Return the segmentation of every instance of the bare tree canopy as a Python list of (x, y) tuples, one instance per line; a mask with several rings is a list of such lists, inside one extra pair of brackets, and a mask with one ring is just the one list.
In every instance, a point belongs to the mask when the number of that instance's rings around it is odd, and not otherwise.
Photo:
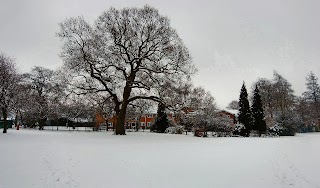
[(74, 18), (70, 18), (59, 24), (61, 31), (57, 34), (63, 40), (63, 50), (61, 55), (64, 61), (65, 68), (70, 70), (70, 82), (74, 87), (74, 91), (79, 93), (96, 92), (103, 92), (105, 96), (110, 97), (115, 105), (114, 109), (117, 116), (116, 134), (125, 134), (124, 123), (127, 106), (137, 99), (147, 99), (159, 102), (163, 102), (158, 90), (169, 84), (172, 88), (182, 82), (189, 82), (191, 76), (195, 70), (188, 51), (174, 29), (170, 25), (169, 19), (159, 14), (157, 10), (149, 6), (145, 6), (142, 8), (126, 8), (119, 10), (112, 8), (100, 15), (92, 26), (81, 17)]
[(237, 100), (233, 100), (228, 104), (227, 109), (234, 110), (239, 110), (239, 105)]
[(2, 116), (4, 120), (4, 126), (3, 133), (7, 133), (7, 118), (9, 110), (13, 107), (14, 100), (16, 89), (20, 80), (20, 77), (18, 73), (17, 74), (16, 66), (12, 58), (2, 53), (0, 53), (0, 107), (2, 112)]
[(294, 104), (294, 98), (295, 100), (294, 92), (290, 83), (281, 75), (278, 72), (274, 71), (272, 80), (264, 78), (259, 79), (253, 84), (253, 88), (257, 86), (259, 90), (261, 97), (263, 109), (265, 113), (266, 117), (266, 121), (268, 126), (273, 126), (275, 122), (274, 121), (275, 116), (285, 116), (286, 114), (291, 112)]
[(180, 123), (185, 127), (185, 129), (190, 131), (193, 128), (197, 127), (197, 128), (201, 127), (202, 128), (211, 126), (213, 122), (212, 119), (215, 118), (217, 110), (217, 105), (216, 105), (214, 97), (207, 91), (202, 87), (191, 87), (191, 85), (189, 89), (188, 87), (188, 92), (184, 91), (183, 93), (184, 93), (182, 102), (184, 102), (179, 106), (183, 107), (182, 110), (184, 113), (181, 112), (176, 114), (175, 117), (179, 118)]
[(307, 91), (303, 93), (303, 95), (307, 102), (311, 103), (310, 107), (311, 111), (310, 115), (313, 116), (313, 119), (317, 119), (317, 123), (319, 127), (320, 125), (320, 87), (318, 82), (318, 78), (315, 76), (313, 72), (310, 72), (306, 78), (306, 81)]
[(59, 84), (57, 83), (56, 72), (52, 70), (42, 67), (37, 66), (32, 69), (30, 73), (24, 75), (25, 79), (24, 84), (30, 87), (28, 97), (33, 101), (29, 101), (30, 108), (25, 113), (26, 115), (31, 117), (35, 121), (39, 123), (40, 130), (44, 125), (46, 120), (51, 116), (56, 116), (59, 106), (61, 96), (63, 93)]
[(274, 84), (273, 88), (274, 92), (273, 96), (275, 99), (275, 105), (279, 112), (283, 115), (284, 115), (289, 111), (290, 111), (294, 103), (294, 92), (292, 88), (292, 86), (285, 78), (281, 76), (278, 72), (274, 71), (273, 80)]

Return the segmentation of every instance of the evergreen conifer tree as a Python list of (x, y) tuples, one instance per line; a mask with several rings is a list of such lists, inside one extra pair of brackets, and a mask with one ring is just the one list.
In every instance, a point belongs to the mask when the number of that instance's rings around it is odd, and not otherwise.
[(248, 99), (247, 89), (246, 91), (245, 83), (243, 83), (240, 94), (239, 103), (239, 108), (238, 121), (245, 126), (246, 132), (245, 130), (245, 135), (242, 135), (248, 137), (252, 129), (252, 124), (253, 122), (252, 115)]
[(262, 103), (261, 96), (260, 97), (258, 86), (256, 85), (254, 92), (252, 108), (253, 124), (253, 130), (257, 130), (259, 132), (259, 136), (261, 136), (261, 134), (266, 132), (266, 123), (264, 119), (264, 115)]
[(165, 131), (169, 126), (169, 122), (167, 116), (167, 114), (165, 112), (165, 105), (161, 103), (159, 103), (158, 106), (157, 115), (154, 125), (154, 130), (159, 133), (164, 133)]

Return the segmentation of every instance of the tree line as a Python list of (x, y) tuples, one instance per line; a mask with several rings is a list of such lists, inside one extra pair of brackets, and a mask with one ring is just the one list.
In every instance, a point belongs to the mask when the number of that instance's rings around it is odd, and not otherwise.
[[(110, 97), (97, 92), (88, 92), (82, 93), (75, 91), (73, 83), (69, 82), (69, 72), (64, 70), (64, 68), (53, 70), (37, 66), (33, 67), (30, 72), (22, 73), (18, 71), (14, 59), (3, 53), (0, 55), (1, 77), (1, 87), (0, 94), (1, 116), (4, 121), (4, 134), (7, 130), (7, 118), (9, 114), (15, 119), (15, 124), (22, 124), (38, 128), (42, 130), (48, 120), (57, 120), (63, 118), (75, 121), (78, 119), (85, 119), (93, 121), (97, 113), (104, 114), (105, 120), (109, 119), (115, 114), (113, 101)], [(186, 83), (175, 88), (171, 87), (164, 88), (158, 93), (159, 99), (161, 96), (161, 102), (149, 100), (136, 100), (135, 103), (130, 104), (126, 110), (126, 117), (125, 121), (136, 118), (140, 119), (141, 116), (150, 113), (158, 105), (163, 117), (169, 109), (181, 123), (186, 122), (196, 122), (199, 120), (198, 124), (202, 122), (207, 117), (212, 116), (217, 109), (214, 97), (202, 87), (195, 87), (190, 83)], [(189, 121), (180, 114), (185, 107), (202, 113), (198, 116)], [(164, 126), (155, 128), (160, 132), (164, 132), (167, 127), (165, 124)], [(157, 117), (157, 121), (161, 121), (161, 117)]]
[[(6, 118), (9, 112), (22, 122), (30, 124), (38, 123), (41, 130), (47, 120), (61, 117), (74, 119), (79, 118), (91, 118), (98, 112), (103, 114), (107, 118), (115, 114), (117, 121), (115, 133), (121, 135), (125, 134), (125, 124), (126, 120), (146, 112), (148, 107), (160, 105), (175, 112), (180, 111), (186, 104), (195, 106), (201, 102), (205, 105), (215, 107), (214, 98), (202, 88), (192, 86), (191, 77), (196, 71), (189, 53), (182, 40), (171, 26), (169, 18), (160, 14), (155, 8), (148, 6), (141, 8), (128, 8), (118, 9), (112, 8), (102, 13), (92, 25), (82, 17), (75, 17), (66, 19), (59, 24), (61, 30), (56, 34), (62, 41), (62, 51), (60, 55), (63, 60), (63, 66), (58, 70), (50, 70), (43, 67), (36, 66), (29, 73), (19, 74), (12, 58), (2, 53), (1, 58), (1, 73), (2, 79), (0, 104), (5, 125), (4, 133), (6, 130)], [(202, 98), (191, 97), (191, 95), (200, 96)], [(207, 97), (208, 101), (204, 102), (203, 97)]]
[[(221, 130), (226, 123), (220, 118), (215, 116), (217, 109), (214, 98), (204, 88), (193, 86), (191, 78), (196, 71), (190, 53), (175, 29), (171, 27), (169, 18), (160, 14), (156, 8), (145, 6), (141, 8), (127, 8), (119, 9), (111, 8), (101, 14), (92, 24), (81, 17), (68, 18), (59, 24), (61, 30), (56, 34), (62, 41), (62, 50), (60, 55), (63, 60), (63, 66), (57, 70), (51, 70), (43, 67), (37, 66), (27, 73), (18, 73), (14, 59), (3, 53), (0, 54), (0, 77), (1, 81), (0, 96), (0, 106), (5, 124), (4, 132), (6, 132), (8, 114), (14, 114), (16, 120), (30, 124), (38, 123), (41, 130), (48, 119), (62, 118), (77, 119), (92, 119), (97, 112), (103, 114), (106, 119), (114, 114), (117, 121), (115, 135), (125, 135), (125, 123), (129, 118), (140, 116), (148, 111), (151, 106), (160, 106), (173, 112), (181, 125), (188, 129), (195, 127), (211, 127), (216, 130)], [(273, 80), (259, 79), (256, 84), (261, 96), (261, 101), (265, 115), (266, 125), (281, 121), (288, 124), (287, 117), (298, 108), (295, 104), (299, 104), (299, 116), (305, 121), (313, 121), (316, 116), (319, 123), (319, 92), (306, 92), (303, 97), (297, 99), (294, 95), (290, 84), (280, 74), (275, 73)], [(316, 77), (313, 75), (313, 85), (308, 86), (312, 91), (318, 88)], [(181, 111), (188, 112), (191, 108), (195, 112), (186, 114)], [(262, 118), (258, 113), (253, 116)]]
[[(300, 96), (295, 96), (291, 84), (281, 75), (274, 70), (273, 79), (259, 78), (253, 85), (254, 94), (249, 97), (248, 96), (245, 84), (243, 84), (241, 91), (239, 102), (235, 101), (230, 102), (228, 106), (229, 109), (234, 109), (239, 110), (239, 122), (243, 124), (246, 131), (244, 131), (247, 136), (251, 130), (257, 130), (263, 133), (266, 129), (263, 127), (268, 127), (271, 132), (273, 131), (283, 135), (294, 135), (297, 131), (302, 132), (319, 131), (320, 121), (320, 113), (319, 109), (320, 105), (319, 101), (320, 97), (320, 89), (317, 78), (312, 71), (306, 76), (306, 82), (307, 90)], [(252, 104), (252, 108), (249, 107), (249, 100)]]

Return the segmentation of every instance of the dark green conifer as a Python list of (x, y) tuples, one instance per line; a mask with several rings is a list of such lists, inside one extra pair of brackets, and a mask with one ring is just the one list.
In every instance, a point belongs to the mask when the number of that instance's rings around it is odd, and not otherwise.
[(266, 123), (264, 119), (265, 116), (264, 115), (262, 103), (261, 97), (259, 93), (259, 88), (258, 90), (257, 84), (254, 91), (254, 92), (252, 108), (251, 107), (253, 119), (253, 130), (255, 130), (259, 132), (259, 136), (261, 136), (261, 134), (266, 132)]
[(246, 132), (245, 130), (245, 135), (242, 135), (248, 137), (252, 129), (253, 120), (251, 111), (248, 99), (247, 89), (246, 91), (245, 83), (243, 83), (240, 94), (239, 103), (239, 108), (238, 121), (245, 126)]
[(154, 131), (158, 132), (159, 133), (164, 133), (165, 131), (169, 126), (169, 122), (167, 116), (167, 114), (165, 112), (165, 105), (161, 103), (158, 104), (157, 116), (155, 122), (153, 126), (154, 126)]

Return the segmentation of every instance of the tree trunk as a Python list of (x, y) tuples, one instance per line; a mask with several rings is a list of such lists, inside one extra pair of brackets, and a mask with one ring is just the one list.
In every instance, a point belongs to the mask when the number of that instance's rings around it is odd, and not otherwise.
[[(123, 100), (121, 105), (121, 109), (116, 105), (115, 109), (117, 117), (116, 128), (115, 134), (118, 135), (126, 135), (125, 132), (125, 126), (124, 128), (125, 123), (125, 119), (127, 107), (129, 102), (128, 100), (130, 96), (131, 91), (131, 87), (129, 83), (128, 82), (124, 88), (123, 96)], [(131, 82), (134, 80), (135, 74), (132, 74), (130, 77)]]
[(2, 111), (4, 120), (3, 123), (4, 121), (3, 128), (3, 133), (7, 133), (8, 124), (7, 119), (7, 109), (6, 108), (2, 108)]
[(126, 107), (122, 107), (119, 113), (120, 114), (117, 114), (116, 130), (115, 133), (117, 135), (126, 135), (125, 130), (125, 126), (124, 128), (125, 123)]
[(15, 115), (15, 124), (16, 128), (18, 125), (18, 120), (19, 112), (20, 111), (16, 110)]
[(47, 119), (48, 118), (43, 118), (39, 120), (39, 130), (43, 130), (45, 128), (43, 128)]

